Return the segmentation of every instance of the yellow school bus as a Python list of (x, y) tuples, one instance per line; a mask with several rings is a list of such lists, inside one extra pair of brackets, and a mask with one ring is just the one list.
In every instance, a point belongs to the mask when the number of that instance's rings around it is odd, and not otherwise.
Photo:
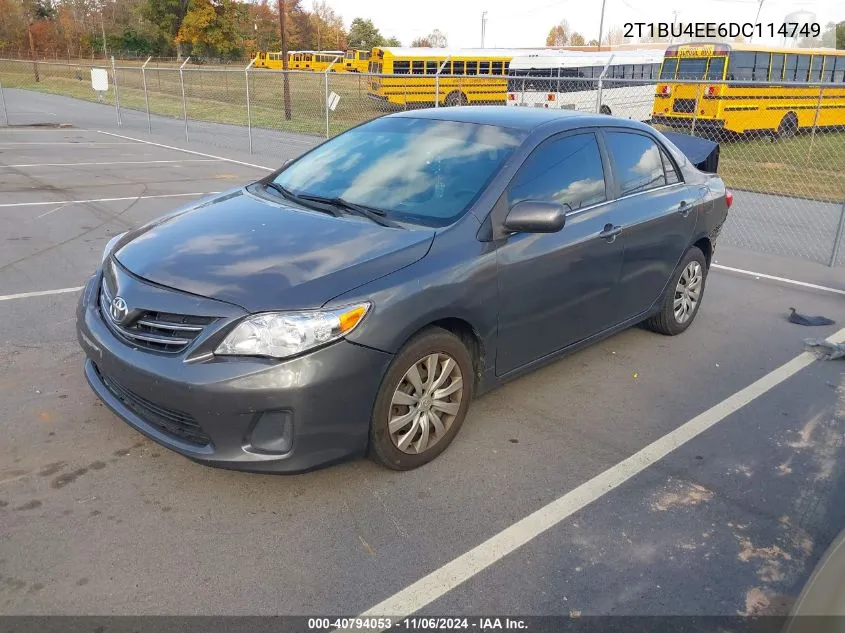
[[(844, 126), (845, 122), (845, 52), (828, 49), (790, 49), (741, 44), (691, 43), (669, 46), (666, 51), (657, 82), (652, 121), (674, 127), (690, 128), (694, 118), (696, 129), (710, 129), (741, 133), (752, 131), (765, 131), (782, 136), (791, 136), (802, 128)], [(833, 82), (835, 87), (809, 87), (798, 85), (803, 82)], [(754, 82), (760, 85), (734, 85), (732, 81)], [(676, 83), (679, 79), (696, 81), (701, 83)], [(726, 81), (722, 84), (707, 84), (711, 82)]]
[(336, 72), (340, 72), (344, 70), (343, 62), (345, 55), (345, 51), (297, 51), (292, 56), (290, 62), (291, 69), (298, 70), (309, 70), (319, 72), (323, 72), (331, 67), (331, 71)]
[[(288, 51), (288, 68), (292, 70), (309, 70), (323, 72), (331, 66), (331, 71), (341, 71), (345, 70), (343, 62), (346, 53), (340, 51)], [(280, 70), (282, 69), (282, 52), (257, 52), (254, 58), (253, 67)], [(334, 60), (338, 61), (332, 65)]]
[[(371, 77), (367, 91), (371, 98), (393, 106), (408, 107), (432, 106), (435, 101), (435, 93), (439, 92), (439, 104), (448, 106), (481, 103), (505, 103), (507, 91), (507, 75), (510, 61), (516, 54), (525, 54), (525, 51), (486, 49), (461, 49), (384, 47), (373, 48), (368, 69), (370, 73), (393, 76)], [(434, 77), (440, 70), (439, 78)], [(435, 89), (439, 81), (439, 91)]]
[(367, 50), (361, 50), (351, 49), (346, 51), (345, 57), (343, 61), (344, 70), (348, 72), (361, 72), (366, 73), (368, 70), (371, 51)]

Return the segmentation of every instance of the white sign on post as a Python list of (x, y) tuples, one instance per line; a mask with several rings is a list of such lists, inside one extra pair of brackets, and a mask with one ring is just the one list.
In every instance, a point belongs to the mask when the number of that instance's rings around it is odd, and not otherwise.
[(328, 106), (331, 111), (334, 111), (339, 103), (340, 97), (336, 92), (330, 92), (328, 100)]
[(91, 79), (92, 89), (98, 93), (98, 97), (102, 100), (104, 93), (108, 91), (109, 87), (109, 81), (107, 69), (97, 68), (91, 68)]

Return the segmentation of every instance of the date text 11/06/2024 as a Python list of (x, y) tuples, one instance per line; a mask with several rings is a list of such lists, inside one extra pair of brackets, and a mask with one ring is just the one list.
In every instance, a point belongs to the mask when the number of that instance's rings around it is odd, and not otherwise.
[(656, 23), (633, 22), (624, 24), (624, 38), (659, 37), (681, 38), (679, 37), (702, 38), (769, 37), (805, 38), (819, 37), (821, 30), (820, 23), (799, 23), (795, 22), (775, 23), (715, 23), (711, 22), (689, 23)]
[(361, 617), (355, 618), (308, 618), (308, 631), (327, 630), (349, 631), (360, 630), (374, 630), (385, 631), (393, 629), (426, 631), (445, 630), (471, 630), (486, 631), (509, 630), (520, 631), (527, 633), (528, 626), (525, 619), (505, 617), (433, 617), (422, 616), (396, 619), (388, 618)]

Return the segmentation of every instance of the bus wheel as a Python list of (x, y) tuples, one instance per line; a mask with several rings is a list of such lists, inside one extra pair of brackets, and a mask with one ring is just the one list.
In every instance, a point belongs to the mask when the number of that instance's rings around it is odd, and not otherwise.
[(782, 119), (778, 127), (778, 138), (788, 138), (794, 136), (798, 130), (798, 121), (797, 116), (794, 112), (789, 112)]
[(599, 112), (602, 114), (607, 115), (611, 115), (611, 109), (606, 105), (601, 105), (600, 108)]
[(445, 101), (445, 105), (449, 107), (456, 106), (460, 106), (467, 105), (468, 101), (466, 97), (462, 92), (458, 91), (453, 91), (447, 95)]

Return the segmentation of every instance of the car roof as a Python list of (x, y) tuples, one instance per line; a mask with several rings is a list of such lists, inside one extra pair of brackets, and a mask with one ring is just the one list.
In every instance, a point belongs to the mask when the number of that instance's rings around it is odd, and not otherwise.
[(576, 128), (601, 126), (628, 127), (635, 129), (651, 129), (638, 122), (611, 116), (567, 110), (539, 108), (496, 106), (460, 106), (455, 107), (431, 108), (407, 111), (389, 115), (389, 117), (410, 118), (418, 118), (492, 125), (529, 131), (550, 123), (558, 123), (554, 127), (557, 132)]

